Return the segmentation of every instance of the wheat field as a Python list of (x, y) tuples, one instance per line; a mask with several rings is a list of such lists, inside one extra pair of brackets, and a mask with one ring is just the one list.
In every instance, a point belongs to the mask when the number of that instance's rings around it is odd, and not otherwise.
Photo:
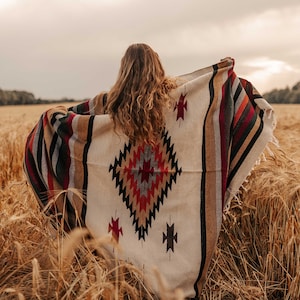
[[(37, 106), (8, 106), (0, 108), (1, 117), (0, 158), (0, 299), (157, 299), (150, 291), (143, 281), (139, 270), (124, 262), (111, 258), (104, 250), (102, 246), (105, 240), (95, 240), (89, 237), (84, 230), (77, 230), (66, 236), (60, 233), (54, 233), (49, 226), (49, 220), (41, 213), (33, 194), (26, 182), (23, 173), (22, 164), (25, 139), (42, 112), (53, 105), (41, 105)], [(207, 282), (202, 294), (202, 299), (300, 299), (300, 132), (300, 105), (274, 105), (277, 121), (275, 135), (281, 147), (270, 145), (269, 151), (265, 151), (263, 159), (254, 169), (225, 216), (217, 248), (208, 275)], [(157, 279), (161, 287), (159, 299), (182, 299), (180, 291), (170, 291), (157, 273)]]

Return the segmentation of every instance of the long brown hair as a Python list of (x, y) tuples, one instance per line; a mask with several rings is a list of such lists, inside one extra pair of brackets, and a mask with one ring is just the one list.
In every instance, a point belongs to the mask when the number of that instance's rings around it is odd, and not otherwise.
[(164, 109), (171, 106), (171, 99), (169, 95), (170, 90), (176, 87), (175, 79), (167, 78), (157, 53), (152, 50), (147, 44), (132, 44), (127, 50), (121, 61), (118, 77), (114, 85), (108, 93), (106, 112), (111, 115), (116, 129), (121, 129), (129, 138), (132, 142), (142, 141), (153, 144), (165, 125)]

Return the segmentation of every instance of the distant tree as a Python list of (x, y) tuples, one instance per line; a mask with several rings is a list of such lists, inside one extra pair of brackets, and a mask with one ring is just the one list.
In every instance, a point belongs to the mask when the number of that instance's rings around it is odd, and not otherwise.
[(292, 91), (300, 91), (300, 82), (296, 83), (292, 88)]
[(274, 89), (269, 92), (268, 92), (263, 95), (266, 100), (271, 103), (288, 103), (299, 104), (300, 102), (300, 82), (298, 82), (290, 89), (291, 88), (287, 87), (284, 89)]
[(24, 91), (10, 90), (4, 90), (0, 89), (0, 106), (5, 105), (15, 105), (36, 104), (50, 103), (69, 102), (73, 102), (77, 101), (72, 98), (69, 98), (65, 97), (60, 100), (47, 100), (39, 98), (36, 99), (33, 93), (28, 92)]
[(10, 91), (5, 91), (0, 89), (0, 105), (10, 105), (27, 104), (31, 104), (36, 103), (36, 100), (33, 94), (29, 92), (23, 91), (18, 91), (14, 90)]
[(299, 89), (296, 89), (292, 90), (292, 92), (290, 98), (290, 103), (299, 104), (300, 104), (300, 86), (299, 84)]

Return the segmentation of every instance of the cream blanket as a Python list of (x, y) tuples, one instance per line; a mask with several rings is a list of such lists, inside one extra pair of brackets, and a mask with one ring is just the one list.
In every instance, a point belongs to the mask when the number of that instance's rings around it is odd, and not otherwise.
[[(122, 250), (119, 258), (127, 260), (140, 268), (153, 289), (157, 290), (156, 279), (153, 275), (153, 267), (157, 267), (171, 289), (182, 288), (186, 297), (199, 297), (217, 241), (221, 226), (223, 209), (237, 192), (272, 136), (274, 121), (271, 107), (258, 93), (248, 81), (238, 78), (233, 69), (235, 62), (231, 59), (226, 59), (214, 65), (179, 77), (180, 85), (171, 95), (176, 101), (174, 108), (166, 113), (167, 124), (160, 140), (153, 147), (145, 144), (131, 145), (126, 137), (114, 131), (112, 121), (108, 115), (100, 114), (102, 107), (102, 97), (98, 97), (69, 109), (58, 107), (45, 112), (27, 139), (24, 165), (28, 178), (42, 206), (48, 205), (51, 214), (57, 214), (68, 228), (84, 224), (96, 236), (111, 236), (119, 245)], [(56, 202), (50, 206), (49, 202), (62, 189), (66, 197), (56, 197)], [(113, 254), (113, 246), (108, 246)]]

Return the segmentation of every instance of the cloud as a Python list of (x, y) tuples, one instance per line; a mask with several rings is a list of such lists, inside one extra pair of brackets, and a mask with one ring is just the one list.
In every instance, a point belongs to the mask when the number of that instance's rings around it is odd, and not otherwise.
[(209, 0), (204, 1), (194, 0), (183, 1), (175, 0), (154, 0), (150, 1), (126, 0), (11, 0), (10, 5), (0, 5), (0, 34), (1, 38), (0, 59), (0, 87), (5, 88), (30, 90), (38, 96), (51, 98), (70, 97), (79, 98), (92, 96), (100, 90), (110, 88), (116, 77), (121, 57), (129, 44), (136, 42), (145, 42), (151, 45), (159, 54), (168, 74), (176, 75), (209, 65), (226, 56), (233, 56), (236, 60), (236, 71), (255, 80), (254, 72), (265, 72), (263, 68), (249, 65), (249, 61), (256, 62), (262, 57), (266, 57), (268, 61), (281, 61), (292, 69), (282, 69), (282, 73), (269, 76), (278, 76), (281, 80), (267, 82), (261, 87), (264, 91), (273, 88), (275, 83), (285, 85), (297, 79), (300, 61), (299, 52), (300, 5), (298, 0), (279, 1), (275, 0), (271, 2), (255, 0), (250, 2), (223, 1)]
[(245, 75), (241, 73), (240, 76), (244, 77), (253, 82), (260, 92), (265, 92), (269, 91), (271, 86), (278, 88), (284, 88), (288, 86), (291, 87), (292, 84), (297, 81), (300, 81), (300, 69), (297, 68), (284, 61), (271, 59), (267, 57), (260, 57), (253, 60), (246, 61), (243, 63), (243, 67), (246, 71)]

